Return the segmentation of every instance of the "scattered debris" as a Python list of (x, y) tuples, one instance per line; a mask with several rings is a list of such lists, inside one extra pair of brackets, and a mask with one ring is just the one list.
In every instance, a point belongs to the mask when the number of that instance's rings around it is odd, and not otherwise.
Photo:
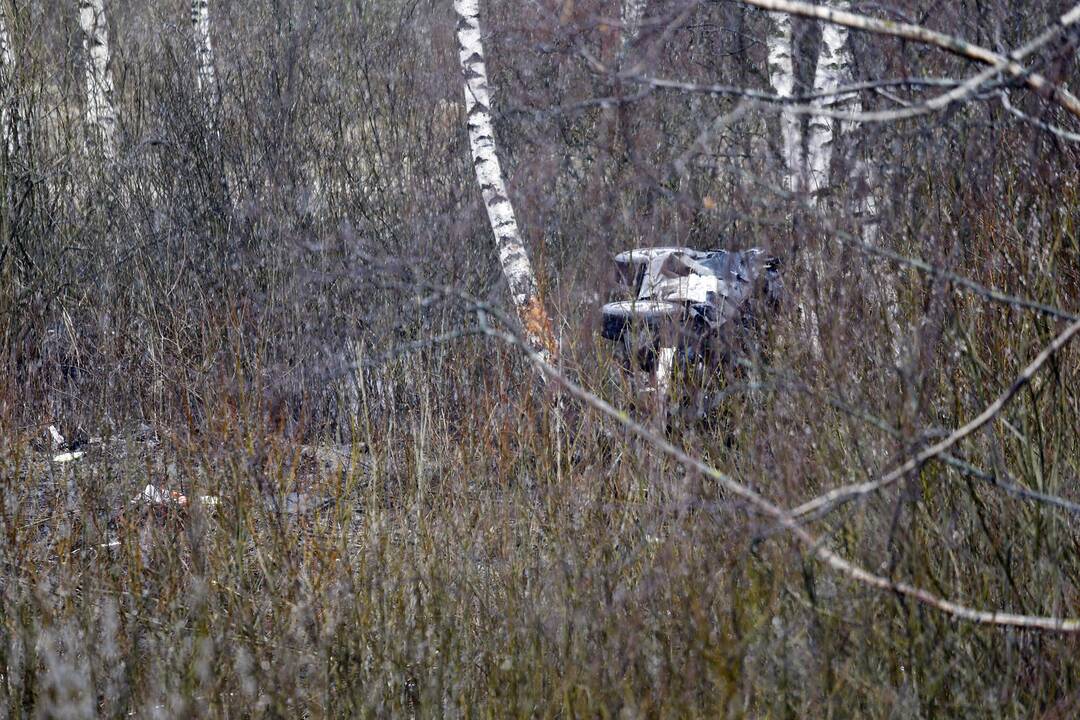
[(85, 452), (79, 449), (83, 443), (79, 441), (69, 442), (54, 424), (50, 424), (47, 429), (51, 438), (52, 448), (53, 451), (62, 451), (52, 457), (53, 462), (64, 463), (76, 460), (84, 456)]
[(76, 548), (71, 551), (71, 556), (76, 556), (90, 550), (112, 549), (121, 545), (121, 541), (115, 538), (103, 543), (97, 544), (93, 546), (85, 546)]
[[(160, 506), (174, 506), (184, 508), (188, 507), (189, 503), (187, 496), (177, 491), (166, 491), (148, 483), (142, 491), (131, 500), (130, 504), (138, 504), (142, 503)], [(198, 503), (207, 508), (214, 508), (220, 505), (220, 498), (216, 496), (205, 495), (198, 497)]]
[(166, 491), (148, 484), (143, 490), (132, 498), (131, 502), (134, 506), (140, 503), (146, 503), (150, 505), (188, 505), (188, 500), (187, 495), (174, 491)]
[(145, 503), (153, 505), (168, 505), (187, 506), (188, 501), (186, 496), (176, 491), (166, 491), (158, 488), (151, 484), (147, 484), (142, 491), (129, 502), (133, 504)]

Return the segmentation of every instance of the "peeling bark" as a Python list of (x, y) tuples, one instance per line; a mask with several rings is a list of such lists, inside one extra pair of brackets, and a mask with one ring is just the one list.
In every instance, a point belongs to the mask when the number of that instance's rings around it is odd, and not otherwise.
[(191, 17), (195, 44), (196, 66), (196, 81), (199, 91), (205, 93), (212, 101), (217, 99), (217, 82), (210, 28), (209, 5), (209, 0), (192, 0), (191, 9)]
[[(777, 96), (784, 97), (792, 97), (795, 79), (793, 56), (794, 39), (791, 16), (785, 13), (769, 13), (770, 25), (766, 38), (768, 57), (767, 63), (770, 83)], [(780, 114), (781, 148), (781, 159), (783, 164), (782, 183), (785, 188), (794, 192), (800, 189), (803, 172), (802, 138), (800, 116), (783, 110)]]
[(103, 156), (110, 161), (115, 158), (115, 133), (117, 118), (113, 101), (114, 89), (110, 66), (110, 53), (107, 26), (103, 0), (79, 0), (80, 25), (83, 33), (84, 60), (86, 64), (86, 97), (85, 116), (88, 129), (93, 134)]
[(475, 171), (494, 236), (498, 257), (527, 340), (534, 351), (550, 362), (556, 354), (556, 346), (550, 320), (543, 306), (534, 273), (521, 237), (512, 205), (505, 184), (496, 146), (490, 111), (490, 98), (479, 19), (479, 0), (454, 0), (454, 8), (458, 17), (457, 30), (460, 63), (465, 77), (465, 98), (466, 120)]

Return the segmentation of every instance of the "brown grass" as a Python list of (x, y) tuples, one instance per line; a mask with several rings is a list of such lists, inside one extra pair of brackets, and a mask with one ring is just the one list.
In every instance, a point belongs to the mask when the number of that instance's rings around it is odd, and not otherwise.
[[(174, 7), (158, 2), (115, 9), (115, 66), (123, 130), (119, 165), (107, 168), (81, 149), (77, 66), (68, 60), (66, 24), (18, 15), (20, 101), (35, 131), (0, 177), (21, 202), (4, 204), (0, 277), (0, 706), (8, 716), (821, 717), (1071, 717), (1077, 705), (1080, 649), (1076, 636), (983, 627), (835, 576), (768, 519), (580, 402), (557, 402), (519, 351), (477, 331), (477, 305), (507, 307), (463, 135), (439, 109), (460, 98), (450, 12), (409, 3), (214, 5), (222, 104), (206, 109), (194, 89)], [(1061, 319), (1002, 303), (910, 265), (877, 259), (838, 239), (857, 230), (854, 187), (839, 181), (816, 213), (778, 191), (767, 112), (735, 122), (683, 177), (668, 166), (730, 100), (655, 94), (623, 108), (617, 134), (604, 129), (602, 112), (574, 104), (613, 90), (578, 61), (611, 10), (580, 0), (567, 28), (531, 4), (484, 3), (499, 137), (524, 232), (549, 302), (528, 316), (558, 331), (560, 368), (576, 383), (786, 509), (843, 484), (876, 478), (978, 414), (1063, 327)], [(1068, 345), (984, 428), (951, 448), (960, 464), (928, 461), (895, 486), (812, 522), (831, 550), (880, 574), (977, 608), (1062, 617), (1080, 616), (1080, 527), (1076, 513), (1003, 491), (1000, 482), (1080, 503), (1080, 349)], [(907, 124), (868, 127), (836, 156), (838, 174), (860, 155), (880, 169), (880, 246), (1015, 296), (1080, 313), (1077, 151), (981, 102)], [(711, 381), (724, 400), (709, 418), (658, 420), (597, 333), (599, 304), (618, 295), (610, 255), (633, 244), (759, 245), (782, 257), (789, 298), (765, 323), (763, 343)], [(712, 4), (652, 54), (657, 74), (713, 82), (760, 83), (760, 15)], [(963, 62), (860, 36), (856, 41), (865, 75), (964, 75)], [(982, 42), (998, 27), (1028, 32), (1053, 8), (1027, 8), (1021, 20), (991, 2), (983, 15), (946, 2), (932, 20)], [(148, 508), (128, 502), (147, 484), (222, 500), (218, 508)], [(49, 421), (88, 441), (84, 459), (58, 465), (43, 433)], [(822, 355), (812, 353), (799, 307), (816, 309)], [(1036, 98), (1012, 94), (1025, 109), (1064, 122)], [(657, 18), (681, 11), (660, 3)]]

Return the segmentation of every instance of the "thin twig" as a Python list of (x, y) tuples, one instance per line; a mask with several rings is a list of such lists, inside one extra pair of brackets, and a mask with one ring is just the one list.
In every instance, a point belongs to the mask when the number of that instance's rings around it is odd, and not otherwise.
[(1000, 94), (1000, 99), (1003, 106), (1007, 111), (1023, 121), (1043, 130), (1051, 133), (1061, 139), (1071, 142), (1080, 142), (1080, 133), (1074, 133), (1027, 114), (1012, 105), (1007, 90), (1002, 90)]
[(728, 170), (755, 183), (758, 189), (786, 201), (797, 201), (802, 209), (811, 214), (814, 220), (826, 231), (840, 242), (865, 254), (885, 258), (897, 263), (945, 280), (955, 286), (962, 287), (992, 302), (1034, 311), (1044, 315), (1070, 321), (1080, 320), (1080, 315), (1048, 304), (1008, 294), (975, 281), (916, 257), (907, 256), (868, 242), (860, 237), (840, 228), (835, 222), (823, 215), (818, 207), (810, 205), (805, 198), (774, 183), (761, 183), (745, 169), (735, 165), (726, 165)]
[[(735, 0), (741, 3), (761, 8), (820, 20), (863, 31), (892, 36), (932, 45), (955, 54), (988, 64), (994, 69), (1023, 79), (1027, 85), (1044, 96), (1048, 96), (1080, 119), (1080, 100), (1067, 89), (1054, 83), (1037, 73), (1030, 72), (1016, 61), (1022, 57), (1018, 54), (1010, 58), (960, 38), (909, 23), (899, 23), (835, 9), (824, 5), (816, 5), (795, 0)], [(1077, 4), (1031, 42), (1041, 45), (1080, 20), (1080, 4)]]
[[(965, 476), (972, 477), (993, 486), (1014, 497), (1024, 500), (1050, 505), (1080, 516), (1080, 504), (1052, 494), (1036, 491), (1018, 484), (1010, 474), (1004, 473), (1007, 479), (1000, 478), (945, 450), (936, 458), (951, 466)], [(891, 437), (898, 439), (902, 438), (902, 433), (883, 419), (830, 394), (817, 392), (805, 383), (789, 378), (782, 377), (766, 368), (765, 370), (774, 376), (773, 385), (809, 395), (825, 402), (849, 416), (859, 419)], [(766, 388), (765, 384), (754, 384), (753, 389)]]
[(839, 487), (802, 504), (794, 509), (791, 514), (795, 517), (811, 515), (819, 516), (846, 502), (880, 490), (894, 484), (929, 460), (938, 456), (991, 421), (1019, 391), (1026, 385), (1045, 362), (1069, 342), (1080, 330), (1080, 319), (1070, 324), (1025, 367), (1008, 388), (974, 418), (951, 433), (941, 441), (924, 449), (890, 472), (876, 480)]

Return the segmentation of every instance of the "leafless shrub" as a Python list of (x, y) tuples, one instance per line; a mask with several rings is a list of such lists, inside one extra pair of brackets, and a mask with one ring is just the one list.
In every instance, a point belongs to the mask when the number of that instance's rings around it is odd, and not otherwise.
[[(1020, 77), (907, 38), (852, 30), (848, 40), (863, 122), (835, 136), (828, 187), (812, 198), (783, 184), (778, 104), (766, 68), (767, 15), (747, 2), (650, 2), (625, 42), (618, 3), (486, 1), (481, 7), (496, 134), (522, 233), (560, 342), (558, 387), (541, 387), (528, 355), (497, 338), (515, 331), (469, 156), (452, 9), (438, 2), (211, 4), (218, 97), (199, 90), (189, 7), (107, 2), (118, 120), (114, 160), (86, 148), (79, 18), (67, 3), (0, 1), (17, 59), (0, 91), (16, 141), (2, 154), (3, 208), (0, 218), (0, 704), (10, 714), (305, 715), (985, 715), (1067, 717), (1076, 713), (1077, 636), (1058, 632), (1079, 613), (1080, 364), (1075, 343), (1053, 344), (1080, 315), (1077, 121), (1059, 94), (1030, 91), (1033, 76), (1077, 89), (1076, 29), (1053, 24), (1071, 8), (1048, 2), (855, 5), (851, 12), (930, 28), (1004, 56), (1055, 28), (1055, 35), (1022, 57)], [(765, 354), (742, 357), (709, 418), (656, 423), (598, 335), (598, 305), (618, 296), (613, 252), (658, 243), (710, 248), (761, 247), (782, 258), (789, 299), (768, 325)], [(803, 125), (829, 111), (812, 88), (822, 24), (801, 16), (793, 20), (794, 81), (784, 105)], [(131, 501), (147, 483), (221, 500), (219, 507), (149, 508)], [(908, 589), (968, 608), (1050, 620), (1034, 629), (993, 627)], [(70, 441), (86, 433), (85, 458), (57, 463), (43, 431), (53, 421)], [(989, 75), (937, 110), (877, 123), (873, 114), (922, 107), (990, 69)], [(885, 584), (839, 572), (831, 557), (864, 569)], [(989, 407), (986, 422), (957, 434)]]

